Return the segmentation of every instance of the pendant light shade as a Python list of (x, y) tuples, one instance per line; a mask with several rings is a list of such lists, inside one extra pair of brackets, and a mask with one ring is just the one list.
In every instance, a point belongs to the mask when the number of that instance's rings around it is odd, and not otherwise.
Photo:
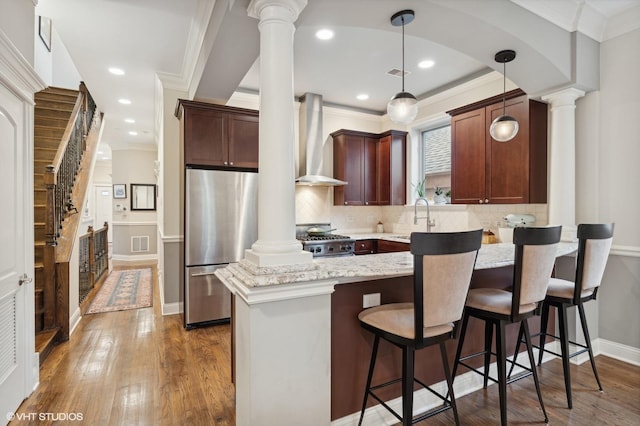
[(494, 119), (490, 127), (490, 134), (493, 139), (499, 142), (507, 142), (514, 138), (517, 134), (519, 129), (519, 124), (515, 118), (506, 114), (506, 100), (504, 95), (506, 92), (506, 63), (512, 61), (516, 56), (516, 52), (512, 50), (503, 50), (495, 54), (495, 61), (503, 64), (503, 111), (502, 115)]
[(393, 96), (387, 106), (387, 112), (390, 118), (394, 123), (407, 124), (411, 123), (415, 118), (418, 111), (417, 104), (417, 100), (414, 95), (404, 90), (404, 78), (405, 74), (404, 65), (404, 26), (413, 21), (415, 15), (413, 10), (404, 10), (394, 14), (391, 18), (391, 24), (395, 26), (402, 26), (402, 91)]

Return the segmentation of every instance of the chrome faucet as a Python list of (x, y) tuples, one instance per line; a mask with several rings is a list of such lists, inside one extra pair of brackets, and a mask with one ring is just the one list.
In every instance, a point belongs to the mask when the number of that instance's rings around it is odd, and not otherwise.
[[(414, 205), (414, 225), (417, 225), (419, 219), (426, 219), (427, 232), (431, 232), (431, 228), (435, 226), (435, 218), (433, 221), (430, 217), (430, 208), (427, 199), (423, 197), (416, 198)], [(424, 201), (427, 208), (427, 217), (418, 217), (417, 212), (417, 207), (420, 201)]]

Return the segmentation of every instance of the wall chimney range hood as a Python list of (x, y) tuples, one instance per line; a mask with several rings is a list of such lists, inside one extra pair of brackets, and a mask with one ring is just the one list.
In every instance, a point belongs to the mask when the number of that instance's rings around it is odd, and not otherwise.
[(324, 141), (322, 137), (323, 127), (323, 113), (322, 108), (323, 104), (321, 95), (311, 93), (307, 93), (301, 98), (300, 115), (300, 124), (299, 169), (298, 178), (295, 179), (296, 185), (319, 186), (341, 186), (348, 183), (329, 177), (322, 175), (323, 163), (323, 147)]

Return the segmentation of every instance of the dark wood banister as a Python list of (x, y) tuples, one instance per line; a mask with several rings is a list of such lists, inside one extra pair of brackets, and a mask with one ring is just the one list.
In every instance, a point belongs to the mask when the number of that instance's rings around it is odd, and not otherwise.
[(93, 110), (85, 110), (95, 108), (95, 104), (84, 84), (80, 84), (80, 91), (52, 164), (45, 167), (44, 182), (47, 190), (46, 197), (45, 227), (46, 239), (43, 255), (44, 303), (44, 328), (60, 327), (62, 340), (66, 340), (69, 335), (69, 282), (70, 274), (69, 265), (81, 216), (75, 206), (83, 206), (89, 181), (89, 171), (99, 140), (99, 129), (101, 125), (101, 115), (95, 115)]

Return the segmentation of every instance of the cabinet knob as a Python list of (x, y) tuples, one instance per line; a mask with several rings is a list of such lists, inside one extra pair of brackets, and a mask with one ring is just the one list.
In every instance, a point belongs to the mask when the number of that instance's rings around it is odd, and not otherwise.
[(483, 204), (483, 200), (481, 198), (479, 201), (479, 204)]
[(489, 203), (489, 200), (487, 199), (484, 200), (485, 203)]
[(230, 161), (229, 165), (233, 165), (235, 163), (231, 162)]
[(226, 165), (229, 163), (226, 161), (224, 161), (223, 164)]
[(348, 205), (348, 202), (345, 201), (344, 204), (347, 205)]
[(365, 201), (365, 205), (368, 205), (370, 203), (366, 202)]

